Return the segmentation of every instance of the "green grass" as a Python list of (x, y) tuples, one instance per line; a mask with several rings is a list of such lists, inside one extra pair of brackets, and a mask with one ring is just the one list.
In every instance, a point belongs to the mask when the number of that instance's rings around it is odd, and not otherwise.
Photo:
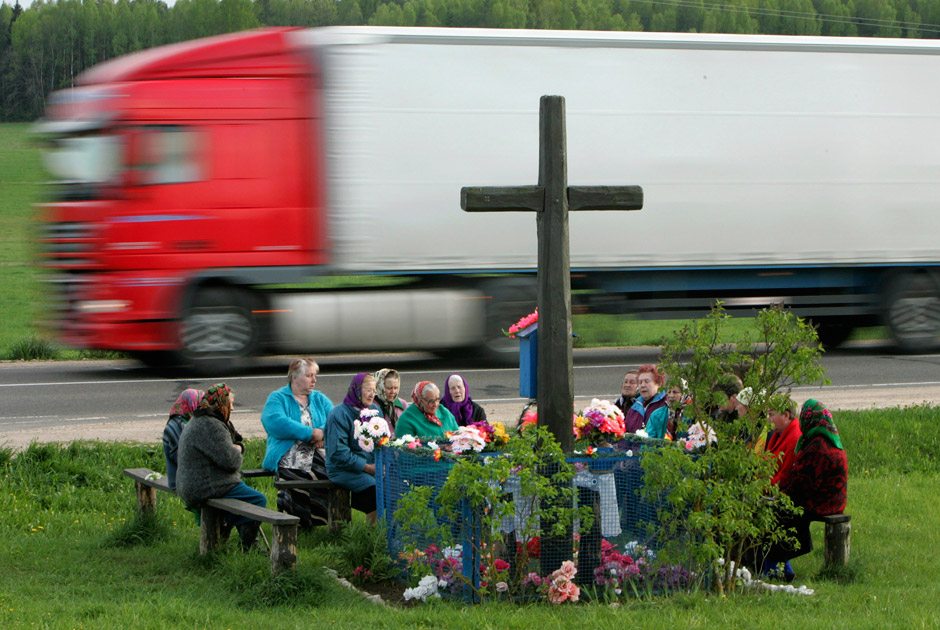
[[(38, 147), (28, 135), (29, 124), (0, 124), (0, 219), (4, 228), (0, 233), (0, 312), (5, 320), (0, 330), (0, 360), (106, 358), (123, 355), (112, 353), (63, 349), (53, 342), (49, 332), (39, 328), (37, 322), (42, 318), (44, 294), (40, 271), (34, 264), (36, 257), (34, 233), (36, 210), (32, 205), (41, 198), (41, 181), (45, 178)], [(658, 345), (663, 337), (685, 324), (687, 320), (641, 321), (632, 317), (604, 315), (575, 315), (573, 324), (576, 334), (575, 347)], [(312, 288), (335, 288), (381, 286), (409, 282), (411, 278), (396, 278), (377, 276), (343, 276), (325, 278), (304, 286)], [(881, 327), (856, 331), (853, 339), (884, 339), (887, 335)], [(749, 327), (750, 318), (737, 318), (728, 331)]]
[(32, 204), (38, 200), (42, 170), (38, 150), (31, 142), (28, 134), (29, 124), (1, 124), (0, 129), (0, 218), (4, 227), (0, 232), (0, 311), (5, 321), (0, 330), (0, 357), (7, 356), (11, 345), (22, 339), (36, 336), (33, 324), (39, 317), (40, 290), (37, 268), (32, 264), (35, 256), (33, 230), (35, 211)]
[[(622, 628), (634, 625), (651, 629), (780, 628), (783, 621), (793, 628), (935, 628), (940, 626), (940, 548), (937, 544), (936, 489), (940, 480), (940, 408), (917, 408), (838, 413), (836, 417), (850, 461), (849, 512), (854, 516), (849, 570), (838, 579), (821, 576), (821, 524), (813, 531), (817, 549), (794, 562), (799, 583), (817, 590), (813, 597), (737, 593), (724, 599), (705, 593), (634, 602), (616, 609), (594, 604), (551, 606), (546, 604), (469, 606), (454, 602), (436, 602), (408, 608), (382, 608), (369, 604), (321, 576), (319, 566), (343, 567), (343, 541), (318, 533), (300, 535), (298, 571), (272, 580), (265, 553), (241, 555), (232, 543), (209, 560), (198, 556), (198, 527), (176, 499), (159, 495), (157, 523), (144, 528), (135, 526), (133, 484), (119, 472), (123, 467), (163, 468), (160, 446), (77, 442), (66, 447), (34, 445), (19, 454), (0, 448), (0, 628), (86, 628), (90, 629), (243, 628), (280, 630), (284, 628)], [(245, 467), (256, 467), (260, 461), (264, 443), (250, 440)], [(273, 499), (271, 480), (257, 480), (258, 487)]]
[[(688, 324), (692, 320), (640, 320), (633, 316), (593, 314), (595, 315), (574, 315), (572, 323), (573, 332), (579, 336), (574, 341), (574, 347), (581, 348), (604, 346), (641, 346), (660, 345), (663, 338), (672, 336), (673, 332)], [(753, 317), (733, 317), (723, 329), (727, 339), (738, 337), (743, 331), (753, 331)], [(851, 340), (886, 339), (889, 335), (883, 327), (859, 328), (853, 332)]]

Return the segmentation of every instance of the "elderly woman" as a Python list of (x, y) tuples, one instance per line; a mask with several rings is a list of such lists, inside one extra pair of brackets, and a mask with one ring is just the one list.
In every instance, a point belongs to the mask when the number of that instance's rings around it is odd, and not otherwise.
[(178, 452), (179, 439), (185, 425), (191, 418), (198, 405), (204, 393), (196, 389), (186, 389), (179, 396), (169, 412), (169, 417), (164, 429), (162, 440), (166, 464), (168, 485), (171, 489), (175, 489), (178, 464), (177, 456)]
[(317, 456), (316, 449), (324, 447), (324, 430), (328, 416), (333, 408), (332, 402), (322, 392), (315, 390), (319, 366), (312, 358), (301, 358), (291, 362), (288, 372), (288, 384), (269, 395), (261, 415), (261, 422), (268, 435), (263, 468), (275, 472), (280, 468), (297, 469), (310, 471), (312, 460)]
[(456, 432), (459, 427), (453, 415), (447, 408), (440, 405), (441, 399), (439, 388), (431, 381), (422, 381), (417, 384), (412, 392), (412, 398), (415, 404), (406, 409), (398, 421), (397, 432), (399, 436), (410, 435), (418, 437), (444, 439), (446, 432)]
[[(247, 486), (241, 479), (240, 472), (244, 450), (240, 437), (231, 424), (230, 417), (234, 403), (234, 394), (223, 382), (208, 388), (191, 419), (185, 426), (180, 437), (178, 456), (177, 493), (189, 507), (198, 508), (210, 498), (234, 498), (266, 508), (266, 499), (263, 494)], [(238, 530), (243, 550), (248, 550), (255, 543), (260, 523), (249, 518), (227, 515), (225, 522)]]
[(635, 434), (637, 430), (645, 429), (654, 411), (667, 405), (666, 392), (660, 392), (659, 388), (665, 383), (665, 377), (655, 365), (649, 364), (639, 367), (637, 371), (637, 398), (629, 409), (625, 413), (625, 427), (627, 432)]
[(375, 397), (375, 378), (372, 374), (360, 373), (353, 378), (342, 404), (338, 405), (330, 412), (326, 426), (326, 468), (330, 480), (351, 491), (351, 507), (365, 513), (369, 522), (376, 523), (375, 465), (373, 453), (364, 451), (359, 444), (354, 425), (364, 409), (375, 409), (381, 411), (373, 402)]
[(622, 388), (621, 395), (614, 401), (614, 405), (618, 407), (625, 415), (635, 401), (637, 393), (637, 379), (638, 375), (636, 371), (630, 371), (625, 374), (622, 384)]
[(466, 379), (460, 375), (455, 373), (449, 376), (446, 382), (447, 387), (442, 396), (441, 404), (452, 413), (458, 425), (463, 426), (486, 420), (485, 410), (470, 397)]
[(789, 496), (795, 506), (803, 507), (803, 515), (790, 515), (780, 519), (780, 528), (794, 528), (799, 547), (783, 542), (772, 545), (767, 554), (767, 564), (782, 562), (809, 552), (813, 549), (809, 523), (818, 516), (842, 514), (846, 506), (848, 469), (846, 456), (839, 434), (829, 410), (814, 398), (804, 402), (800, 415), (799, 425), (801, 433), (795, 448), (796, 457), (789, 470), (779, 482), (780, 490)]
[[(270, 394), (262, 411), (261, 422), (268, 435), (263, 468), (276, 472), (278, 480), (325, 480), (327, 476), (324, 459), (320, 450), (324, 445), (324, 428), (333, 404), (322, 392), (315, 390), (319, 368), (315, 360), (307, 357), (293, 360), (288, 369), (288, 384)], [(301, 527), (306, 529), (327, 521), (328, 510), (326, 497), (310, 490), (293, 489), (278, 491), (277, 504), (279, 510), (299, 517)]]
[(410, 404), (398, 397), (400, 389), (400, 374), (396, 370), (386, 368), (375, 373), (376, 385), (376, 404), (380, 407), (394, 437), (394, 428), (398, 419)]

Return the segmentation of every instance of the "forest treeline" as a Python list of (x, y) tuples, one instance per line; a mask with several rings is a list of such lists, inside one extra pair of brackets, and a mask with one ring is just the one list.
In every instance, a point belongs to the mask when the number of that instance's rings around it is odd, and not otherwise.
[(934, 0), (392, 0), (179, 0), (171, 7), (161, 0), (38, 0), (29, 7), (2, 5), (0, 9), (0, 121), (32, 121), (42, 114), (49, 93), (73, 85), (75, 77), (85, 69), (110, 58), (154, 46), (262, 26), (317, 26), (345, 24), (464, 27), (750, 33), (799, 35), (935, 38), (940, 34), (940, 2)]

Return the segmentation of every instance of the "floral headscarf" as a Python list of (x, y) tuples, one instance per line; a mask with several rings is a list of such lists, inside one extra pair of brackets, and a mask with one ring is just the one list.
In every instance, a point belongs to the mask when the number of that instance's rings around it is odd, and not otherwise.
[(437, 417), (436, 412), (430, 412), (427, 404), (423, 397), (422, 393), (425, 387), (429, 384), (434, 384), (428, 380), (417, 383), (412, 391), (412, 399), (419, 409), (428, 420), (439, 427), (442, 427), (442, 421)]
[(207, 389), (198, 406), (198, 409), (206, 409), (210, 414), (228, 425), (228, 423), (231, 412), (230, 398), (231, 390), (225, 383), (219, 383)]
[(179, 396), (169, 412), (169, 417), (178, 416), (182, 417), (184, 423), (190, 419), (198, 406), (203, 394), (200, 390), (190, 388), (183, 391)]
[(376, 380), (376, 397), (383, 402), (388, 402), (385, 398), (385, 379), (387, 374), (392, 370), (388, 368), (383, 368), (375, 373), (374, 376)]
[(368, 374), (366, 373), (358, 373), (352, 380), (343, 401), (343, 404), (360, 409), (366, 408), (361, 399), (361, 390), (363, 381)]
[[(461, 374), (450, 374), (446, 380), (441, 402), (454, 416), (459, 426), (464, 426), (470, 423), (473, 412), (473, 407), (472, 400), (469, 395), (469, 390), (466, 379)], [(455, 401), (452, 397), (449, 390), (449, 386), (450, 380), (454, 377), (459, 377), (463, 383), (465, 394), (464, 400), (459, 402)]]
[(795, 448), (797, 454), (807, 442), (814, 437), (819, 436), (824, 437), (837, 449), (844, 450), (831, 413), (823, 404), (814, 399), (809, 399), (804, 403), (800, 415), (800, 427), (802, 434)]

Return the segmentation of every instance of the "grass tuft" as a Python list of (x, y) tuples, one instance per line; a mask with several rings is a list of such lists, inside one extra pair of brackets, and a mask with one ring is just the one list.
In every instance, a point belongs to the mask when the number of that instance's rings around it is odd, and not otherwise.
[(136, 516), (131, 520), (126, 522), (107, 535), (102, 543), (103, 547), (125, 548), (137, 546), (150, 546), (167, 541), (171, 535), (170, 528), (166, 522), (157, 516)]
[(30, 335), (14, 342), (10, 347), (7, 353), (7, 358), (11, 360), (50, 360), (58, 357), (58, 351), (53, 343), (41, 337)]

